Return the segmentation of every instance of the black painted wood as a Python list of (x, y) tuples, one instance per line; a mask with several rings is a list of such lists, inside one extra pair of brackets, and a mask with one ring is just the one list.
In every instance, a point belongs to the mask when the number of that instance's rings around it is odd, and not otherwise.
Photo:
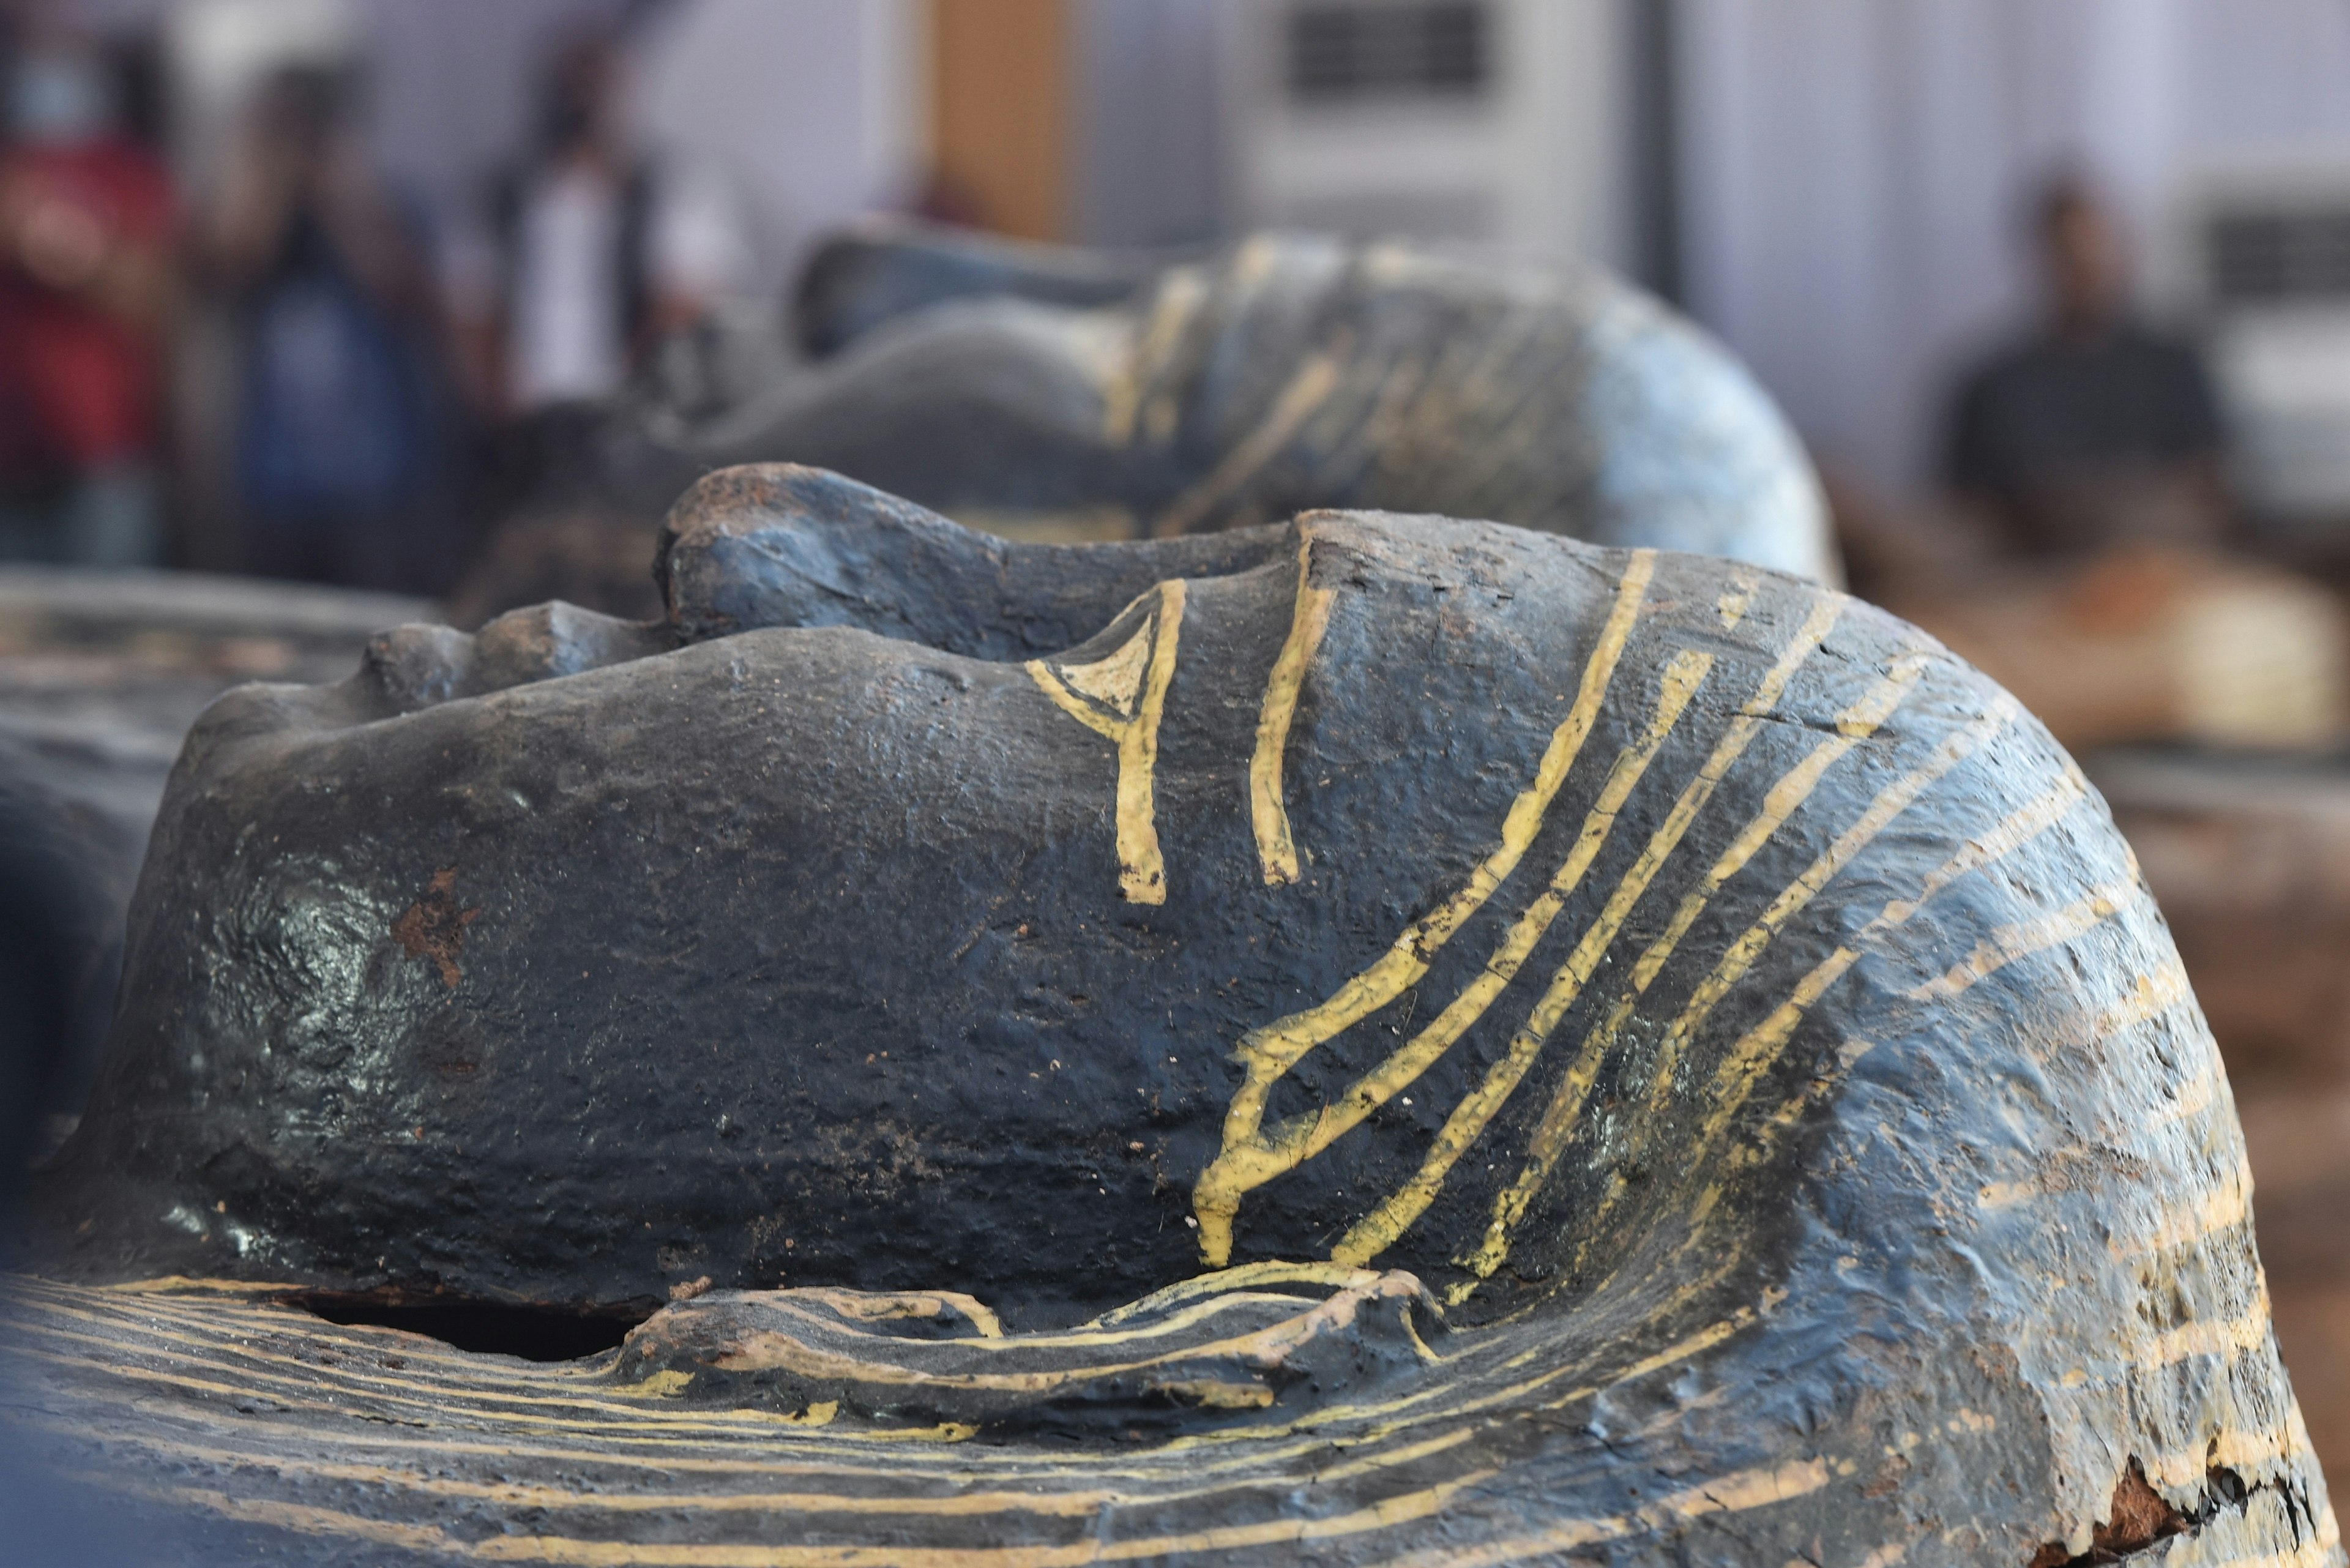
[[(665, 535), (666, 619), (638, 627), (554, 605), (464, 635), (402, 628), (338, 688), (250, 687), (214, 705), (174, 772), (133, 916), (125, 1002), (91, 1114), (41, 1194), (47, 1252), (6, 1308), (65, 1445), (104, 1443), (137, 1485), (355, 1561), (512, 1552), (575, 1562), (1614, 1561), (2045, 1563), (2189, 1532), (2196, 1562), (2340, 1561), (2329, 1509), (2272, 1343), (2227, 1082), (2161, 921), (2095, 792), (2011, 699), (1908, 626), (1802, 579), (1700, 556), (1607, 549), (1496, 525), (1334, 512), (1213, 536), (1092, 547), (1006, 545), (827, 473), (783, 467), (716, 475), (680, 503)], [(602, 1358), (537, 1369), (272, 1306), (286, 1289), (658, 1314)]]

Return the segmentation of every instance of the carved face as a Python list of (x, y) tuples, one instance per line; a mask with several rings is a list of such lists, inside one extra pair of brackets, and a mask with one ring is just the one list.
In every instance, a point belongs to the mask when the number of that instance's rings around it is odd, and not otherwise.
[[(499, 1367), (457, 1417), (518, 1431), (560, 1405), (585, 1441), (642, 1442), (648, 1414), (774, 1452), (865, 1456), (844, 1541), (1121, 1542), (1158, 1558), (1328, 1538), (1341, 1555), (1470, 1541), (1492, 1562), (1677, 1532), (1726, 1511), (1758, 1560), (1883, 1561), (1931, 1514), (2005, 1561), (2156, 1500), (2166, 1528), (2236, 1508), (2245, 1542), (2294, 1539), (2324, 1507), (2271, 1349), (2223, 1078), (2156, 915), (2095, 795), (2013, 701), (1898, 622), (1810, 585), (1700, 557), (1617, 553), (1489, 525), (1329, 513), (1239, 535), (1094, 549), (1001, 546), (827, 474), (779, 468), (716, 475), (680, 504), (662, 548), (667, 621), (638, 628), (551, 606), (464, 636), (404, 628), (339, 689), (250, 688), (213, 709), (176, 772), (139, 898), (108, 1077), (42, 1203), (59, 1271), (118, 1282), (171, 1273), (607, 1307), (700, 1284), (795, 1288), (673, 1307), (611, 1360), (528, 1385)], [(342, 1445), (355, 1409), (442, 1417), (442, 1391), (357, 1373), (286, 1424)], [(94, 1291), (40, 1305), (152, 1361), (150, 1339), (203, 1314)], [(1024, 1421), (1086, 1443), (1141, 1443), (1169, 1405), (1232, 1442), (1081, 1469)], [(203, 1399), (287, 1314), (247, 1303), (197, 1341)], [(944, 1420), (1011, 1444), (988, 1460), (880, 1449), (869, 1423)], [(1116, 1477), (1054, 1513), (1034, 1495)], [(753, 1516), (717, 1510), (692, 1527), (714, 1539)], [(437, 1359), (454, 1401), (480, 1368)]]
[[(964, 1289), (1045, 1321), (1252, 1257), (1399, 1262), (1464, 1293), (1503, 1264), (1546, 1275), (1607, 1235), (1653, 1163), (1728, 1126), (1683, 1085), (1729, 1068), (1757, 981), (1785, 988), (1831, 953), (1804, 899), (1773, 916), (1769, 898), (1829, 846), (1835, 813), (1770, 803), (1882, 789), (1856, 759), (1926, 671), (1890, 622), (1807, 585), (1687, 557), (1628, 556), (1488, 526), (1336, 514), (1190, 545), (1074, 549), (1001, 547), (829, 476), (780, 469), (712, 480), (681, 506), (662, 551), (670, 623), (640, 628), (547, 606), (465, 638), (437, 628), (391, 633), (341, 689), (254, 689), (218, 707), (193, 738), (159, 826), (110, 1076), (89, 1141), (140, 1179), (140, 1220), (95, 1233), (182, 1267), (596, 1303), (657, 1295), (675, 1281)], [(1977, 721), (1943, 762), (1893, 746), (1922, 790), (2006, 722), (2012, 704)], [(1746, 967), (1709, 973), (1758, 917)]]

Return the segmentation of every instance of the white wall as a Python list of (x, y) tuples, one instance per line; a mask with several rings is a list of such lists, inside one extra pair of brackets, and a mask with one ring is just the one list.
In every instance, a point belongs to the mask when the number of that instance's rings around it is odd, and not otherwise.
[(643, 71), (643, 121), (656, 142), (684, 155), (703, 159), (729, 174), (746, 203), (764, 288), (780, 286), (813, 237), (845, 218), (879, 204), (901, 202), (910, 192), (924, 135), (920, 119), (927, 99), (922, 76), (918, 8), (912, 0), (695, 0), (685, 13), (665, 26)]
[(359, 0), (360, 34), (366, 41), (372, 140), (387, 173), (441, 213), (480, 199), (482, 185), (496, 167), (518, 155), (527, 145), (536, 71), (544, 51), (564, 26), (618, 12), (613, 0)]
[[(901, 201), (911, 183), (922, 140), (923, 78), (918, 0), (673, 0), (649, 22), (636, 84), (636, 115), (653, 144), (717, 168), (737, 187), (753, 244), (756, 289), (777, 287), (814, 234), (874, 204)], [(368, 65), (372, 140), (385, 171), (444, 222), (478, 202), (487, 176), (526, 149), (534, 86), (546, 49), (565, 27), (619, 14), (621, 0), (332, 0), (348, 9)], [(98, 26), (133, 26), (169, 16), (171, 0), (81, 0), (83, 14)]]
[[(922, 95), (913, 37), (915, 0), (681, 0), (649, 26), (635, 80), (635, 116), (651, 145), (723, 173), (740, 199), (754, 260), (753, 290), (778, 288), (812, 237), (851, 214), (902, 198), (917, 152)], [(378, 142), (389, 165), (437, 202), (464, 200), (490, 170), (525, 146), (535, 73), (546, 44), (563, 25), (617, 9), (608, 0), (364, 0), (376, 61)]]
[(1378, 100), (1357, 105), (1292, 106), (1282, 91), (1284, 6), (1271, 0), (1223, 0), (1231, 208), (1235, 222), (1388, 231), (1539, 257), (1580, 257), (1621, 265), (1630, 244), (1627, 195), (1621, 175), (1627, 154), (1628, 86), (1622, 0), (1489, 0), (1494, 85), (1482, 101)]
[(2350, 159), (2350, 6), (2335, 0), (1684, 0), (1680, 65), (1688, 292), (1691, 307), (1749, 359), (1821, 454), (1887, 488), (1911, 488), (1931, 479), (1945, 380), (1991, 335), (2024, 318), (2033, 302), (2017, 217), (2032, 189), (2059, 165), (2080, 165), (2107, 184), (2143, 240), (2164, 239), (2172, 193), (2205, 166), (2283, 151)]
[(1118, 247), (1151, 247), (1191, 244), (1219, 237), (1226, 228), (1227, 208), (1221, 127), (1224, 106), (1217, 0), (1078, 0), (1072, 9), (1074, 43), (1069, 236), (1079, 243)]

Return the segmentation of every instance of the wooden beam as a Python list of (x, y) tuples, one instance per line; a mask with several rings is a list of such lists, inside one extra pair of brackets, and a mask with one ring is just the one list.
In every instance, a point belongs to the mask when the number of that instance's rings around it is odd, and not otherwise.
[(1053, 241), (1066, 236), (1070, 99), (1070, 22), (1066, 0), (930, 0), (933, 203), (946, 215), (968, 217), (984, 227), (1016, 237)]

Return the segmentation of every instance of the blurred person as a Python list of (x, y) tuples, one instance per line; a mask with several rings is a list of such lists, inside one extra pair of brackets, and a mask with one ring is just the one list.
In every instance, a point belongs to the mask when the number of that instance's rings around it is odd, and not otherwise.
[(539, 87), (534, 144), (520, 162), (493, 179), (479, 227), (452, 248), (451, 280), (473, 391), (480, 404), (510, 424), (501, 466), (527, 470), (550, 460), (562, 431), (581, 421), (583, 408), (615, 393), (645, 365), (659, 341), (702, 320), (716, 299), (742, 281), (747, 252), (729, 191), (706, 172), (654, 157), (634, 143), (626, 112), (627, 59), (619, 28), (575, 32), (554, 50)]
[(153, 565), (163, 554), (155, 468), (163, 340), (173, 296), (174, 196), (161, 163), (120, 129), (116, 86), (108, 62), (92, 42), (64, 25), (50, 6), (18, 7), (5, 70), (6, 141), (0, 149), (0, 557), (109, 566)]
[(2320, 752), (2350, 734), (2350, 615), (2324, 587), (2230, 550), (2220, 421), (2204, 369), (2191, 345), (2151, 327), (2132, 310), (2126, 253), (2116, 222), (2090, 187), (2070, 174), (2046, 185), (2033, 213), (2045, 306), (2038, 326), (1983, 360), (1956, 389), (1945, 433), (1945, 494), (1914, 504), (1889, 504), (1850, 477), (1831, 474), (1827, 488), (1856, 589), (1921, 627), (2009, 689), (2071, 749), (2147, 742)]
[(2044, 301), (2044, 318), (2022, 339), (2002, 347), (1963, 378), (1952, 401), (1945, 451), (1946, 479), (1957, 496), (1990, 524), (1993, 550), (2026, 556), (2072, 556), (2125, 544), (2215, 545), (2224, 535), (2228, 509), (2220, 474), (2223, 432), (2203, 363), (2189, 343), (2158, 331), (2132, 310), (2127, 252), (2119, 227), (2094, 188), (2074, 174), (2051, 180), (2035, 204), (2034, 239)]
[(354, 122), (355, 78), (348, 69), (303, 66), (280, 71), (259, 89), (202, 227), (207, 274), (233, 302), (239, 388), (232, 460), (249, 571), (353, 586), (409, 588), (435, 586), (454, 545), (439, 542), (426, 522), (446, 444), (434, 356), (441, 321), (418, 225), (368, 163)]

